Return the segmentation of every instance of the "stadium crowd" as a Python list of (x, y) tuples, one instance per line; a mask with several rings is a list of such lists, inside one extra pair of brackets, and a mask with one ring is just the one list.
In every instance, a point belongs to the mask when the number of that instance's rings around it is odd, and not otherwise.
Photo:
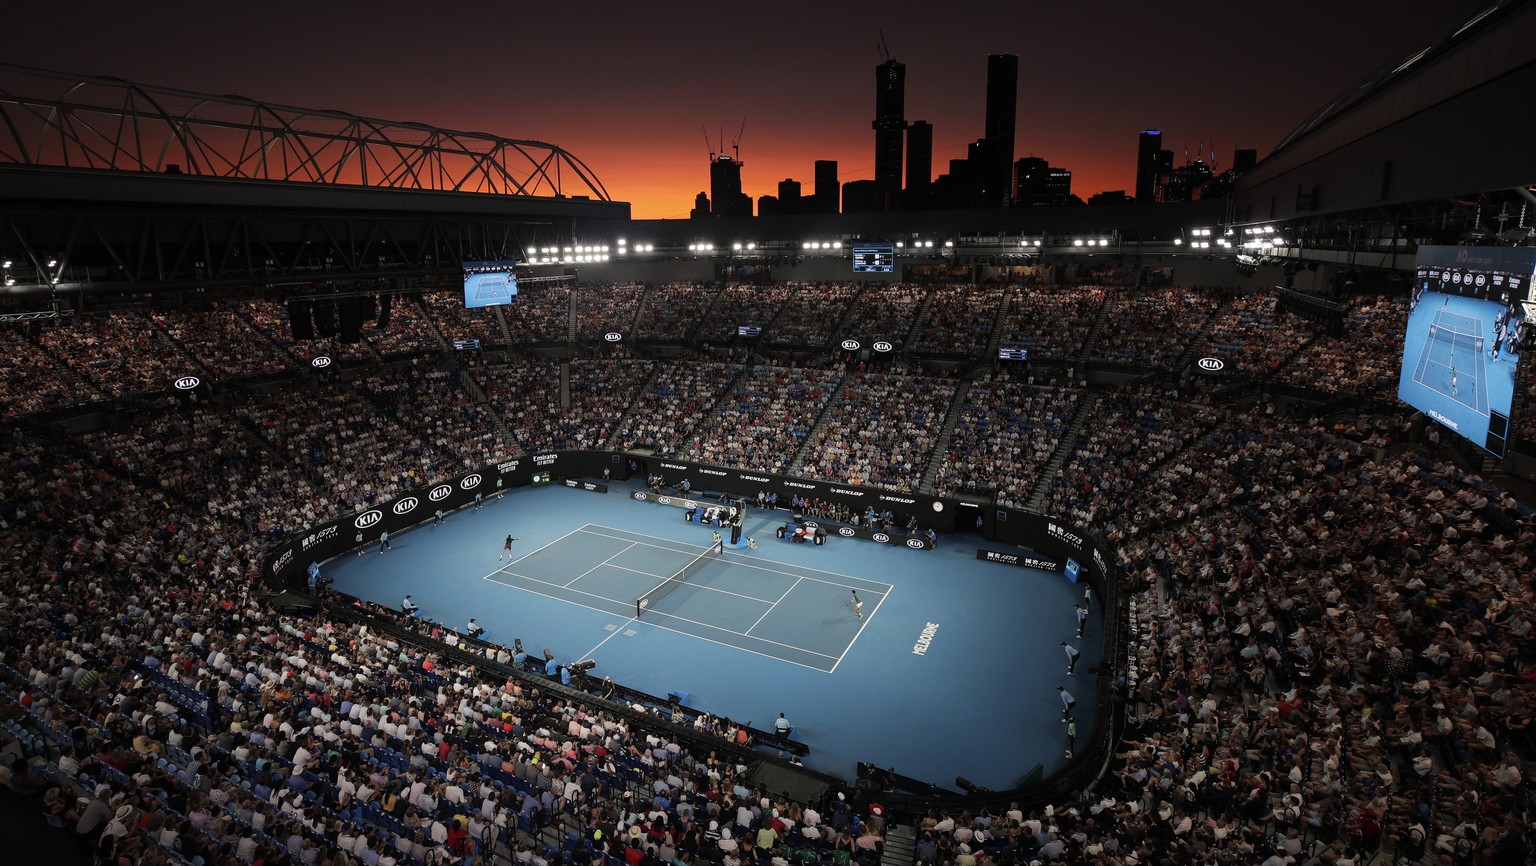
[(1201, 346), (1202, 355), (1211, 355), (1225, 360), (1238, 370), (1260, 375), (1274, 372), (1302, 347), (1304, 340), (1294, 321), (1280, 317), (1276, 312), (1277, 298), (1274, 294), (1260, 292), (1236, 297), (1217, 313), (1210, 325), (1207, 339)]
[(912, 334), (911, 347), (914, 351), (946, 353), (981, 356), (988, 347), (1000, 308), (1002, 289), (997, 286), (975, 286), (967, 284), (942, 284), (932, 288), (929, 299)]
[(1220, 307), (1223, 292), (1207, 289), (1168, 288), (1134, 293), (1120, 292), (1115, 296), (1103, 329), (1097, 334), (1089, 356), (1115, 361), (1165, 367), (1173, 365), (1189, 345), (1180, 335), (1200, 333), (1207, 319)]
[(858, 295), (858, 286), (846, 283), (792, 283), (794, 290), (780, 310), (772, 325), (771, 339), (785, 343), (815, 346), (823, 345), (834, 336), (837, 327), (845, 318)]
[(1222, 413), (1205, 404), (1180, 400), (1177, 392), (1152, 385), (1127, 386), (1099, 395), (1074, 451), (1055, 478), (1043, 510), (1056, 516), (1069, 517), (1082, 526), (1093, 526), (1113, 541), (1118, 541), (1141, 508), (1138, 490), (1169, 458), (1176, 456), (1185, 446), (1217, 424)]
[(627, 449), (646, 447), (663, 454), (676, 454), (680, 444), (691, 437), (709, 409), (718, 402), (739, 371), (739, 366), (707, 362), (662, 366), (631, 412), (625, 416), (619, 434), (619, 442)]
[(598, 340), (607, 332), (629, 332), (646, 287), (639, 284), (627, 283), (575, 287), (577, 314), (577, 333), (580, 338), (586, 340)]
[(1001, 347), (1027, 349), (1032, 355), (1076, 359), (1097, 317), (1104, 308), (1106, 293), (1102, 286), (1086, 285), (1073, 288), (1057, 286), (1011, 286), (1009, 294), (1009, 302), (1001, 328)]
[(797, 474), (856, 486), (865, 484), (905, 491), (914, 490), (923, 477), (956, 387), (954, 380), (862, 371), (844, 380), (839, 398), (829, 406), (828, 415), (812, 435)]
[(899, 347), (904, 345), (928, 293), (924, 286), (905, 283), (894, 283), (886, 285), (871, 285), (864, 288), (851, 308), (842, 329), (842, 333), (865, 342), (887, 341)]
[[(1205, 392), (1146, 385), (1107, 390), (1035, 389), (1002, 373), (971, 384), (956, 435), (939, 442), (952, 380), (758, 364), (729, 392), (706, 365), (659, 374), (649, 362), (578, 362), (571, 374), (573, 412), (559, 410), (556, 365), (534, 361), (477, 370), (478, 382), (523, 449), (597, 446), (650, 400), (709, 403), (694, 387), (721, 393), (718, 422), (677, 445), (695, 459), (783, 472), (795, 453), (837, 456), (836, 478), (915, 489), (935, 448), (945, 448), (941, 484), (1000, 481), (999, 500), (1025, 496), (1032, 476), (993, 473), (998, 460), (1038, 467), (1045, 444), (1080, 408), (1091, 414), (1043, 509), (1103, 530), (1118, 544), (1132, 598), (1135, 659), (1123, 675), (1128, 729), (1103, 781), (1086, 797), (1005, 809), (952, 809), (912, 817), (924, 866), (1022, 866), (1050, 863), (1349, 865), (1377, 860), (1497, 866), (1527, 862), (1532, 849), (1536, 630), (1536, 514), (1490, 482), (1379, 432), (1261, 409), (1239, 414), (1207, 404)], [(9, 577), (0, 586), (0, 739), (9, 740), (0, 787), (109, 863), (489, 864), (492, 846), (508, 842), (519, 865), (768, 866), (876, 864), (891, 817), (865, 794), (798, 804), (750, 787), (736, 758), (710, 754), (616, 715), (603, 701), (575, 702), (494, 673), (516, 657), (429, 623), (374, 610), (409, 639), (338, 613), (276, 614), (253, 592), (264, 542), (511, 447), (507, 439), (443, 436), (462, 424), (493, 430), (456, 369), (421, 363), (244, 399), (234, 411), (205, 403), (148, 403), (96, 433), (53, 437), (20, 427), (0, 448), (0, 523)], [(256, 371), (267, 350), (214, 356), (139, 313), (10, 337), (3, 346), (11, 369), (76, 371), (109, 393), (164, 390), (152, 384), (184, 359)], [(1271, 300), (1238, 300), (1204, 332), (1261, 368), (1276, 369), (1298, 346), (1258, 322)], [(1097, 307), (1057, 298), (1041, 305), (1071, 323)], [(18, 404), (36, 409), (94, 398), (89, 388)], [(280, 308), (246, 314), (260, 335)], [(887, 429), (911, 454), (863, 437)], [(737, 742), (742, 731), (722, 721), (709, 735)], [(477, 648), (486, 661), (473, 667), (451, 648)]]
[(784, 473), (810, 433), (816, 420), (833, 396), (843, 376), (842, 370), (823, 370), (761, 365), (745, 371), (739, 383), (719, 405), (714, 424), (702, 427), (680, 455), (686, 458), (721, 465)]
[(768, 285), (730, 283), (725, 285), (717, 299), (709, 306), (700, 336), (705, 342), (724, 343), (737, 335), (737, 328), (741, 326), (767, 327), (793, 291), (792, 284), (777, 283)]
[(1299, 351), (1293, 360), (1279, 371), (1276, 381), (1330, 393), (1355, 394), (1373, 394), (1394, 389), (1398, 379), (1408, 312), (1405, 298), (1355, 297), (1344, 335), (1338, 339), (1314, 338)]
[(934, 483), (934, 494), (943, 495), (993, 493), (999, 505), (1022, 507), (1071, 422), (1082, 391), (1074, 388), (1034, 386), (1005, 370), (971, 384), (956, 427), (948, 441), (945, 457)]
[(69, 368), (56, 362), (36, 340), (48, 326), (40, 321), (23, 326), (0, 329), (0, 407), (0, 416), (9, 419), (20, 418), (89, 401), (97, 394), (93, 386), (78, 376)]

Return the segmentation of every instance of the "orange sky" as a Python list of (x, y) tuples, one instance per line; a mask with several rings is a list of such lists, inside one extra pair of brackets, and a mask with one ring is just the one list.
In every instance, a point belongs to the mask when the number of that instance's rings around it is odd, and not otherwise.
[(166, 0), (149, 15), (131, 4), (83, 0), (69, 4), (24, 4), (6, 14), (11, 34), (69, 34), (67, 38), (16, 38), (7, 45), (7, 62), (187, 89), (552, 142), (577, 155), (638, 218), (685, 218), (696, 193), (709, 187), (706, 133), (729, 148), (746, 120), (740, 144), (745, 190), (756, 199), (790, 176), (809, 188), (815, 159), (836, 159), (842, 182), (873, 176), (874, 69), (882, 58), (879, 42), (907, 66), (906, 118), (935, 124), (935, 174), (983, 132), (986, 55), (1009, 52), (1020, 57), (1016, 156), (1037, 155), (1074, 171), (1073, 191), (1082, 196), (1132, 187), (1137, 131), (1157, 126), (1176, 155), (1210, 141), (1222, 166), (1239, 146), (1266, 152), (1302, 118), (1443, 24), (1460, 0), (1293, 0), (1282, 8), (1269, 4), (1149, 3), (1109, 0), (1091, 4), (982, 0), (957, 8), (902, 0), (826, 3), (786, 0), (764, 5), (675, 2), (660, 5), (591, 0), (582, 4), (517, 4), (472, 0), (431, 8), (386, 0), (362, 6), (272, 1), (259, 16), (238, 5)]

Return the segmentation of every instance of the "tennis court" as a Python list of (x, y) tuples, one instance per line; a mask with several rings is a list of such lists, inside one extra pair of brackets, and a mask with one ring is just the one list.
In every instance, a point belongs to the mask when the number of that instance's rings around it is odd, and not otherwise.
[(1438, 310), (1423, 343), (1414, 371), (1414, 381), (1484, 416), (1489, 416), (1489, 399), (1485, 369), (1485, 341), (1482, 331), (1482, 322), (1476, 317)]
[[(712, 545), (699, 545), (588, 523), (518, 558), (484, 579), (621, 618), (625, 621), (608, 626), (609, 635), (587, 654), (612, 640), (643, 638), (650, 629), (672, 632), (827, 673), (833, 672), (893, 588), (889, 584), (736, 552), (708, 553)], [(863, 602), (862, 619), (854, 615), (852, 598), (855, 591)], [(649, 603), (637, 612), (637, 601), (644, 597)]]

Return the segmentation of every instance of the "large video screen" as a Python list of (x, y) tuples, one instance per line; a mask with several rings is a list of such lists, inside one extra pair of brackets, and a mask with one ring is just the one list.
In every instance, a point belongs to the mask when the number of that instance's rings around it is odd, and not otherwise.
[(1520, 342), (1529, 326), (1522, 303), (1531, 300), (1532, 275), (1536, 272), (1536, 248), (1421, 247), (1418, 253), (1397, 396), (1438, 423), (1501, 458), (1506, 448)]
[(852, 245), (852, 268), (854, 273), (891, 273), (894, 269), (894, 248), (891, 242), (859, 242)]
[(509, 304), (518, 293), (515, 269), (518, 262), (510, 260), (496, 261), (475, 261), (463, 263), (464, 281), (464, 300), (466, 309)]

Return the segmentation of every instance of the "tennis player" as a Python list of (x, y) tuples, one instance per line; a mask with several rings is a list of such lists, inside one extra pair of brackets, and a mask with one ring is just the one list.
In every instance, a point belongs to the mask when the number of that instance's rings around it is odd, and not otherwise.
[(862, 619), (862, 600), (857, 593), (856, 590), (851, 590), (853, 608), (857, 619)]
[(513, 542), (520, 539), (508, 534), (505, 539), (501, 554), (497, 557), (499, 562), (504, 557), (510, 560), (512, 557), (512, 546)]

